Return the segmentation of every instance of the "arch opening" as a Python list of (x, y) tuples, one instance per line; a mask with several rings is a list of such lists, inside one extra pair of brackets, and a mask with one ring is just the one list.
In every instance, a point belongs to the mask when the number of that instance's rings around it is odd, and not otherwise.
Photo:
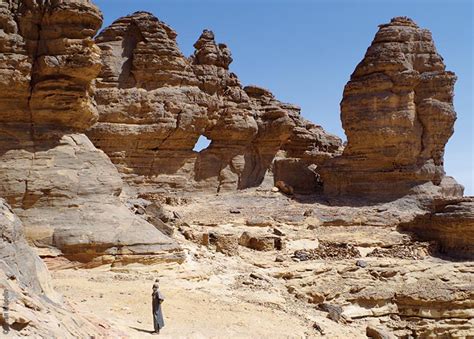
[(198, 153), (208, 148), (210, 145), (212, 141), (203, 135), (200, 135), (193, 149), (193, 151), (198, 152)]

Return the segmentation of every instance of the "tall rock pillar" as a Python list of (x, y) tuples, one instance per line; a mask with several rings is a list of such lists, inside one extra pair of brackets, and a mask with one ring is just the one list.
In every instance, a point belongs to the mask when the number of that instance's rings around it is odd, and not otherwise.
[(393, 199), (408, 194), (421, 185), (430, 183), (436, 187), (430, 187), (445, 195), (462, 195), (462, 187), (444, 175), (443, 158), (445, 146), (452, 133), (456, 115), (453, 105), (453, 93), (456, 77), (454, 73), (446, 70), (441, 56), (437, 52), (430, 31), (418, 27), (411, 19), (404, 17), (395, 17), (390, 23), (381, 25), (363, 60), (359, 63), (346, 86), (341, 104), (341, 118), (347, 138), (347, 145), (342, 155), (328, 161), (322, 174), (325, 193), (331, 196), (343, 195), (376, 199)]

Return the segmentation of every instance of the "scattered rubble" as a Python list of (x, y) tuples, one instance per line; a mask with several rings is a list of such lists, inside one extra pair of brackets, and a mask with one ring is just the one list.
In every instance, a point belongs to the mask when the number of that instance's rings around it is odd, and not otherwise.
[(319, 241), (319, 247), (315, 249), (303, 250), (296, 250), (293, 256), (301, 261), (313, 260), (326, 259), (335, 260), (348, 259), (360, 257), (360, 252), (353, 245), (344, 243), (335, 243), (324, 241)]

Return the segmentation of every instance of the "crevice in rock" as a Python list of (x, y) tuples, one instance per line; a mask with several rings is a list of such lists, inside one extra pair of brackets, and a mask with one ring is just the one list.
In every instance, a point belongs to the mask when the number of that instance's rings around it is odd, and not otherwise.
[(415, 86), (414, 91), (414, 98), (415, 112), (415, 116), (416, 120), (421, 128), (421, 133), (420, 140), (421, 144), (419, 156), (422, 157), (425, 150), (425, 133), (426, 133), (425, 129), (426, 129), (424, 124), (423, 124), (422, 120), (419, 115), (419, 111), (418, 107), (420, 103), (418, 101), (419, 95), (418, 97), (417, 89)]
[[(31, 68), (29, 90), (29, 95), (27, 99), (27, 105), (30, 116), (30, 135), (32, 142), (33, 148), (33, 152), (36, 152), (35, 133), (35, 125), (33, 121), (33, 111), (31, 107), (31, 102), (34, 92), (34, 88), (38, 81), (38, 77), (36, 73), (36, 70), (38, 62), (39, 53), (41, 36), (42, 32), (42, 24), (46, 11), (46, 6), (43, 6), (39, 12), (39, 19), (37, 25), (36, 23), (37, 30), (35, 39), (34, 48), (30, 56), (31, 58)], [(21, 27), (19, 20), (16, 16), (15, 19), (19, 28)], [(29, 53), (29, 51), (26, 52)]]
[(154, 153), (149, 172), (148, 176), (153, 176), (153, 170), (155, 162), (157, 155), (157, 153), (161, 148), (172, 136), (179, 128), (182, 111), (181, 111), (177, 114), (177, 118), (176, 127), (168, 133), (165, 137), (160, 143), (159, 145), (151, 149)]
[(28, 177), (27, 177), (24, 182), (25, 182), (25, 189), (22, 200), (21, 205), (23, 210), (24, 208), (25, 210), (26, 198), (28, 194)]
[(145, 40), (139, 28), (134, 21), (129, 27), (127, 32), (123, 39), (122, 44), (123, 51), (122, 52), (122, 57), (128, 59), (123, 63), (121, 72), (118, 79), (118, 88), (130, 88), (136, 86), (137, 81), (133, 73), (133, 68), (134, 52), (138, 43)]

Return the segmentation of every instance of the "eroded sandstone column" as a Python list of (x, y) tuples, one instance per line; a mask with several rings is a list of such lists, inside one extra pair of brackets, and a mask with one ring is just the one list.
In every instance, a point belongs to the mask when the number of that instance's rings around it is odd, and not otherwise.
[(453, 105), (453, 93), (456, 77), (453, 72), (446, 71), (442, 57), (437, 53), (431, 34), (428, 30), (419, 28), (411, 19), (404, 17), (392, 18), (390, 23), (381, 25), (363, 60), (359, 63), (346, 86), (341, 104), (341, 118), (347, 137), (347, 145), (342, 156), (334, 158), (326, 164), (323, 175), (325, 192), (329, 195), (364, 197), (374, 199), (395, 198), (416, 191), (415, 187), (428, 183), (435, 186), (428, 189), (433, 192), (442, 190), (441, 194), (462, 195), (461, 187), (445, 176), (443, 165), (444, 148), (453, 131), (456, 115)]

